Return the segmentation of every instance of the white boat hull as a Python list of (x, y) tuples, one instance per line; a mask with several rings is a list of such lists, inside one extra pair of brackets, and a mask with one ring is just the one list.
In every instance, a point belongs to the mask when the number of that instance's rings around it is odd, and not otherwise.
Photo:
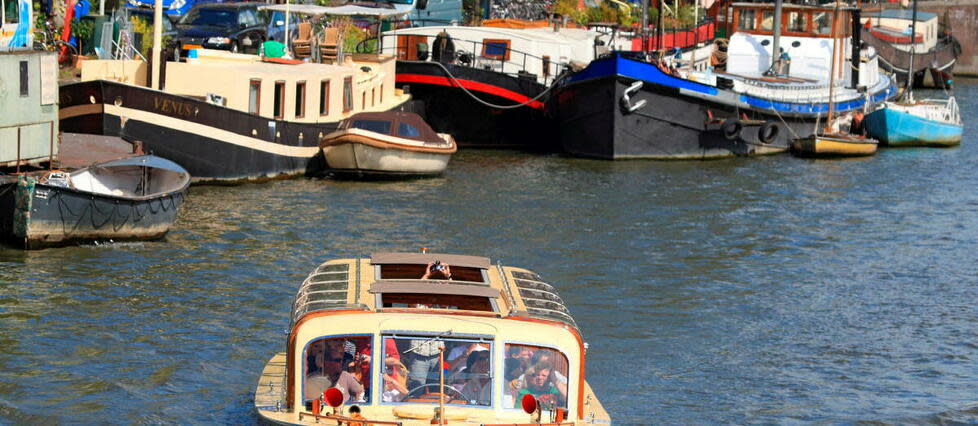
[(323, 148), (326, 161), (329, 168), (333, 171), (343, 171), (367, 174), (416, 175), (436, 175), (442, 173), (448, 164), (452, 154), (433, 153), (403, 150), (394, 148), (381, 148), (360, 143), (351, 142), (330, 146)]

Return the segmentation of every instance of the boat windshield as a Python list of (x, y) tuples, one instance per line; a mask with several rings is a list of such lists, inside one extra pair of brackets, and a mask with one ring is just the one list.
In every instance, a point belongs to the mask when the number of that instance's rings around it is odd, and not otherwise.
[(325, 390), (332, 387), (340, 389), (344, 396), (344, 403), (369, 402), (371, 383), (371, 340), (369, 336), (345, 336), (324, 338), (312, 341), (305, 349), (304, 363), (303, 402), (309, 406), (312, 400), (320, 398)]
[[(445, 403), (482, 406), (491, 406), (493, 382), (492, 367), (492, 343), (484, 340), (419, 337), (400, 337), (384, 336), (385, 369), (383, 373), (384, 388), (382, 401), (388, 403), (437, 403), (443, 393)], [(444, 344), (444, 364), (439, 367), (439, 348)], [(444, 379), (444, 390), (439, 393), (439, 382)]]
[(349, 128), (354, 128), (366, 130), (386, 135), (390, 135), (391, 126), (391, 122), (383, 120), (353, 120)]
[(530, 345), (516, 344), (505, 344), (506, 355), (504, 370), (504, 378), (506, 382), (503, 395), (503, 408), (521, 408), (520, 403), (525, 394), (532, 394), (538, 401), (544, 410), (567, 407), (568, 383), (568, 364), (567, 357), (562, 353), (554, 349)]

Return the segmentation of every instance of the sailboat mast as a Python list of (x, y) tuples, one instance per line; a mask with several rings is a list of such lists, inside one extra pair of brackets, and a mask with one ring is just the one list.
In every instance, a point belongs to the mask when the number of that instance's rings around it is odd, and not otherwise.
[(838, 2), (836, 2), (832, 14), (831, 35), (833, 42), (831, 64), (830, 68), (829, 101), (829, 109), (826, 124), (826, 129), (825, 133), (830, 133), (830, 131), (834, 110), (834, 83), (836, 68), (837, 51), (838, 47), (837, 33), (836, 29), (838, 24)]
[(917, 4), (917, 0), (913, 0), (910, 42), (910, 56), (909, 65), (907, 73), (907, 82), (906, 91), (908, 99), (912, 94), (912, 90), (914, 74), (914, 60), (916, 41)]

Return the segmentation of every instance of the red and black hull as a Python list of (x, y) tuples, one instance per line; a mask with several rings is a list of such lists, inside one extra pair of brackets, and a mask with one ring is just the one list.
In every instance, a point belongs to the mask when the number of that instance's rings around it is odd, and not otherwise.
[[(416, 61), (398, 61), (396, 80), (398, 88), (407, 88), (415, 102), (418, 111), (436, 132), (452, 134), (460, 147), (507, 148), (551, 152), (559, 147), (554, 123), (543, 113), (548, 87), (537, 82), (536, 76), (527, 75), (523, 77), (458, 65)], [(513, 108), (498, 108), (497, 106), (521, 106)]]

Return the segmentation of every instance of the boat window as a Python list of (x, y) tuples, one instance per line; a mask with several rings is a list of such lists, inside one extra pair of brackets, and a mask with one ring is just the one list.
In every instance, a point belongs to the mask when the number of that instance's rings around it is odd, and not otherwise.
[[(384, 264), (381, 265), (378, 279), (420, 279), (426, 273), (427, 264)], [(456, 281), (477, 282), (482, 283), (486, 282), (482, 269), (473, 267), (450, 265), (452, 275), (451, 280)]]
[(362, 129), (386, 135), (390, 135), (391, 126), (391, 122), (383, 120), (364, 120), (353, 120), (350, 126), (350, 128)]
[(249, 95), (249, 107), (248, 111), (252, 114), (259, 114), (260, 106), (260, 96), (261, 80), (257, 79), (250, 80)]
[(500, 39), (483, 39), (483, 50), (481, 56), (499, 60), (509, 60), (510, 54), (510, 40)]
[(464, 310), (471, 311), (492, 312), (496, 311), (489, 298), (482, 296), (456, 295), (448, 294), (405, 293), (383, 293), (381, 305), (385, 308), (405, 308), (428, 309)]
[(6, 5), (4, 21), (0, 23), (5, 23), (14, 24), (19, 23), (19, 1), (15, 0), (6, 0), (5, 5)]
[(303, 358), (304, 362), (303, 401), (307, 406), (315, 399), (319, 398), (326, 389), (335, 387), (342, 391), (346, 403), (358, 403), (369, 402), (371, 383), (371, 336), (347, 336), (317, 339), (306, 346)]
[(319, 107), (320, 115), (323, 116), (328, 115), (330, 80), (322, 80), (320, 86), (320, 102)]
[(739, 12), (739, 19), (737, 25), (737, 30), (754, 30), (756, 23), (756, 10), (752, 9), (741, 9)]
[(567, 406), (568, 386), (568, 370), (569, 366), (567, 358), (563, 353), (554, 349), (529, 345), (517, 344), (505, 344), (505, 363), (503, 367), (504, 381), (503, 404), (504, 408), (520, 408), (520, 403), (524, 395), (531, 394), (540, 402), (544, 410)]
[(273, 112), (274, 118), (280, 119), (283, 118), (284, 113), (285, 95), (285, 81), (276, 81), (274, 88), (274, 95)]
[(29, 96), (29, 65), (27, 61), (19, 61), (20, 79), (20, 96), (25, 97)]
[(346, 77), (344, 80), (344, 100), (343, 104), (344, 112), (348, 112), (353, 110), (353, 96), (352, 77)]
[[(445, 403), (484, 406), (490, 406), (493, 386), (492, 351), (492, 342), (473, 339), (455, 339), (432, 337), (400, 337), (384, 336), (384, 351), (385, 369), (383, 373), (384, 388), (381, 402), (394, 403), (438, 403), (440, 394), (444, 394)], [(439, 366), (439, 351), (443, 347), (443, 364)], [(443, 376), (445, 387), (439, 393), (439, 385)]]
[(300, 118), (304, 117), (305, 113), (306, 81), (301, 81), (296, 83), (295, 98), (295, 118)]
[(815, 12), (813, 15), (813, 28), (816, 34), (820, 34), (829, 35), (831, 32), (832, 21), (832, 17), (830, 12)]
[(761, 16), (760, 29), (766, 31), (773, 31), (773, 25), (774, 15), (773, 11), (767, 10), (763, 10)]
[(786, 21), (787, 23), (787, 31), (790, 32), (798, 32), (798, 33), (807, 31), (807, 14), (799, 12), (788, 12)]
[(412, 138), (416, 138), (421, 136), (420, 131), (415, 127), (407, 123), (400, 122), (398, 126), (398, 136), (403, 137)]

